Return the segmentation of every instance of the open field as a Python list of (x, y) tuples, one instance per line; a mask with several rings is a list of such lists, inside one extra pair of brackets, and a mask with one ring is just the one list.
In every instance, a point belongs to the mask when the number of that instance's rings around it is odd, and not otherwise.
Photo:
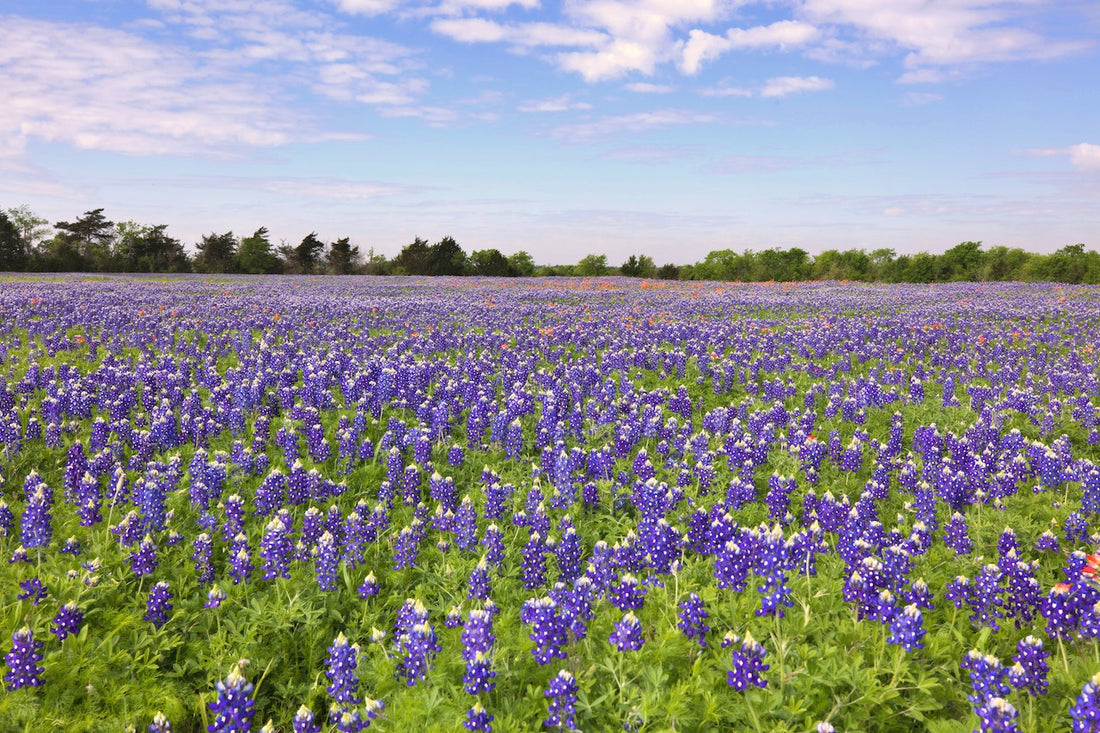
[(1100, 288), (1014, 283), (926, 285), (681, 283), (619, 279), (226, 278), (12, 278), (0, 283), (0, 555), (0, 634), (8, 692), (0, 696), (0, 730), (258, 730), (270, 719), (276, 730), (463, 730), (794, 731), (1006, 730), (1061, 731), (1100, 709), (1081, 689), (1100, 668), (1100, 593), (1090, 581), (1100, 502)]

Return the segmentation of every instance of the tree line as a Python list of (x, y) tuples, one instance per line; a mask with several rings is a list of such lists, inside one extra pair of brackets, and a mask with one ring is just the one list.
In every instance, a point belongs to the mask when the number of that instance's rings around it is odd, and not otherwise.
[(116, 223), (107, 219), (102, 208), (88, 211), (73, 221), (60, 221), (50, 224), (25, 206), (0, 211), (0, 271), (178, 273), (435, 275), (509, 277), (614, 275), (675, 280), (770, 281), (838, 280), (924, 283), (955, 281), (1053, 281), (1071, 283), (1100, 283), (1100, 254), (1078, 242), (1046, 255), (1002, 246), (984, 249), (981, 242), (965, 241), (941, 253), (897, 254), (892, 248), (829, 250), (813, 255), (800, 248), (749, 250), (738, 253), (728, 249), (710, 251), (703, 260), (692, 264), (658, 264), (647, 254), (632, 255), (619, 265), (610, 264), (605, 254), (589, 254), (573, 265), (538, 265), (526, 250), (507, 255), (494, 248), (465, 252), (453, 237), (447, 236), (432, 244), (418, 236), (391, 259), (370, 249), (363, 253), (347, 236), (325, 243), (313, 231), (295, 245), (284, 241), (274, 243), (266, 226), (245, 237), (230, 232), (205, 234), (190, 253), (180, 240), (167, 234), (167, 225), (145, 225), (130, 221)]

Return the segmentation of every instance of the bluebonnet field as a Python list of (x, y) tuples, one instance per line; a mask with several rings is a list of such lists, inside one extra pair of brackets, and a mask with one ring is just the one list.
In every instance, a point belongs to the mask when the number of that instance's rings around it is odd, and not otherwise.
[(0, 432), (3, 499), (0, 503), (0, 627), (5, 661), (0, 730), (186, 731), (529, 730), (1034, 731), (1100, 730), (1100, 600), (1092, 551), (1100, 502), (1100, 379), (1097, 372), (1100, 290), (1086, 286), (1026, 285), (701, 284), (623, 280), (286, 279), (15, 279), (0, 286)]

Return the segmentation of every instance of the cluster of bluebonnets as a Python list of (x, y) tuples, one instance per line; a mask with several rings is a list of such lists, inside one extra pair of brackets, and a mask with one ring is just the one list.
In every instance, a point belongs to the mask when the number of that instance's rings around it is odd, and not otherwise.
[(0, 711), (16, 728), (49, 718), (76, 729), (351, 731), (423, 727), (442, 730), (618, 729), (899, 730), (955, 721), (959, 730), (1100, 730), (1100, 595), (1094, 521), (1100, 513), (1100, 291), (1085, 286), (961, 284), (937, 286), (675, 284), (611, 279), (507, 282), (398, 279), (48, 279), (6, 282), (0, 294), (0, 426), (2, 590), (7, 697)]

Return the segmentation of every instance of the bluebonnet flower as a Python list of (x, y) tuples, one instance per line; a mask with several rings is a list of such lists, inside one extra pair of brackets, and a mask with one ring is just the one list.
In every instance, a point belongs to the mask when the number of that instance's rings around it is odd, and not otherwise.
[(326, 675), (330, 681), (327, 692), (339, 704), (345, 706), (358, 704), (361, 700), (358, 695), (358, 686), (359, 682), (356, 673), (358, 656), (360, 649), (358, 644), (349, 644), (345, 635), (341, 631), (329, 648), (328, 653)]
[(34, 605), (38, 606), (40, 602), (46, 598), (47, 594), (47, 590), (39, 578), (36, 576), (19, 583), (20, 588), (24, 591), (17, 596), (17, 600), (32, 600)]
[(913, 581), (910, 587), (903, 592), (906, 604), (915, 604), (919, 609), (932, 610), (934, 606), (933, 602), (934, 598), (933, 594), (926, 582), (921, 578), (916, 579), (918, 580)]
[(1048, 680), (1049, 666), (1046, 660), (1050, 655), (1044, 650), (1042, 640), (1030, 635), (1018, 642), (1017, 651), (1013, 657), (1015, 664), (1008, 672), (1008, 678), (1012, 686), (1018, 689), (1026, 689), (1033, 695), (1043, 694), (1047, 691), (1049, 684)]
[(396, 675), (404, 678), (407, 685), (412, 686), (424, 679), (436, 655), (441, 649), (438, 643), (434, 629), (428, 622), (428, 612), (420, 600), (406, 600), (399, 613), (395, 629), (396, 639), (401, 657), (398, 661)]
[(44, 643), (34, 639), (33, 632), (27, 625), (12, 633), (12, 646), (10, 650), (5, 656), (5, 661), (9, 669), (5, 674), (6, 690), (11, 691), (27, 686), (35, 687), (43, 684), (41, 676), (44, 672), (44, 668), (38, 666), (38, 662), (42, 660), (41, 648)]
[(467, 730), (486, 733), (491, 733), (492, 729), (491, 723), (495, 716), (488, 713), (483, 706), (479, 702), (475, 702), (473, 706), (467, 713), (467, 719), (462, 723)]
[(315, 721), (315, 715), (311, 709), (304, 705), (301, 705), (295, 715), (292, 722), (293, 728), (293, 733), (321, 733), (321, 724)]
[(577, 695), (579, 687), (573, 675), (565, 670), (561, 670), (549, 683), (544, 693), (549, 700), (548, 718), (543, 723), (548, 727), (562, 729), (576, 730), (576, 724), (575, 719)]
[(521, 622), (532, 627), (529, 637), (534, 644), (532, 654), (539, 665), (546, 665), (554, 658), (565, 658), (566, 654), (563, 648), (567, 641), (567, 629), (557, 603), (550, 596), (526, 601), (521, 608), (520, 617)]
[[(39, 481), (33, 486), (33, 491), (28, 495), (21, 521), (21, 544), (28, 549), (48, 547), (52, 536), (52, 518), (51, 514), (52, 494), (43, 482)], [(32, 476), (37, 476), (34, 472), (28, 477), (28, 483)]]
[(206, 585), (214, 580), (213, 553), (213, 543), (209, 533), (201, 532), (193, 542), (193, 552), (192, 557), (200, 586)]
[(607, 588), (607, 599), (620, 611), (638, 610), (643, 607), (647, 591), (641, 587), (638, 578), (628, 573), (623, 575), (619, 583)]
[(82, 547), (76, 537), (72, 536), (66, 540), (59, 552), (63, 554), (79, 555), (82, 551)]
[(339, 554), (335, 539), (330, 532), (325, 531), (319, 539), (314, 552), (315, 573), (318, 584), (322, 591), (331, 591), (336, 589), (336, 579)]
[(909, 604), (895, 614), (889, 622), (890, 630), (890, 635), (887, 640), (889, 643), (900, 644), (906, 652), (923, 648), (922, 639), (925, 633), (922, 614), (915, 604)]
[(362, 600), (366, 600), (378, 594), (380, 589), (378, 582), (373, 572), (369, 572), (356, 591)]
[(287, 527), (280, 516), (275, 516), (267, 523), (260, 545), (260, 554), (263, 559), (262, 570), (262, 579), (269, 580), (280, 577), (290, 579), (290, 561), (294, 550)]
[(62, 606), (54, 618), (52, 624), (51, 630), (57, 637), (59, 641), (63, 641), (67, 636), (79, 634), (83, 618), (83, 613), (79, 610), (75, 601), (70, 601)]
[(645, 641), (642, 634), (642, 624), (632, 612), (628, 611), (623, 617), (621, 621), (615, 623), (613, 632), (608, 641), (620, 651), (635, 651), (641, 648)]
[(732, 657), (732, 668), (727, 675), (727, 683), (736, 690), (742, 691), (753, 685), (763, 688), (768, 682), (761, 677), (761, 673), (769, 669), (769, 665), (762, 663), (767, 652), (762, 645), (755, 641), (751, 635), (746, 633), (744, 639), (737, 635), (728, 632), (721, 645), (724, 649), (733, 646)]
[(546, 568), (545, 557), (546, 545), (538, 532), (533, 532), (523, 549), (522, 572), (523, 585), (525, 589), (532, 590), (544, 586), (546, 582)]
[(155, 715), (152, 722), (148, 728), (148, 733), (171, 733), (171, 724), (163, 712), (158, 711)]
[(1035, 542), (1035, 549), (1041, 551), (1049, 551), (1056, 552), (1060, 550), (1059, 541), (1057, 537), (1052, 531), (1048, 529), (1043, 532)]
[(11, 536), (14, 525), (14, 515), (5, 501), (0, 497), (0, 536), (7, 537)]
[(138, 547), (136, 551), (130, 554), (131, 569), (134, 574), (139, 577), (153, 573), (157, 567), (158, 563), (156, 546), (151, 536), (147, 534)]
[(1094, 733), (1100, 729), (1100, 673), (1096, 673), (1083, 687), (1081, 693), (1077, 698), (1074, 705), (1070, 709), (1070, 713), (1073, 720), (1072, 730), (1076, 733)]
[(944, 543), (955, 552), (956, 555), (962, 555), (969, 554), (972, 550), (973, 544), (969, 537), (969, 529), (964, 515), (956, 511), (944, 528)]
[(470, 497), (465, 496), (455, 512), (452, 528), (455, 544), (458, 549), (465, 551), (472, 549), (477, 543), (477, 514)]
[(251, 551), (245, 534), (241, 533), (236, 535), (229, 549), (229, 573), (234, 585), (241, 583), (249, 584), (251, 580), (251, 574), (254, 566), (251, 557)]
[(995, 564), (987, 564), (979, 572), (972, 583), (968, 600), (972, 611), (969, 617), (971, 621), (977, 624), (986, 625), (996, 631), (1000, 628), (997, 619), (1002, 617), (999, 582), (1002, 576), (1001, 570)]
[(216, 584), (214, 584), (207, 593), (207, 600), (204, 604), (204, 607), (209, 608), (219, 608), (222, 602), (227, 598), (227, 594)]
[(483, 556), (469, 576), (467, 584), (467, 598), (474, 600), (484, 600), (490, 597), (491, 591), (491, 586), (487, 558)]
[(679, 621), (678, 626), (686, 637), (690, 639), (696, 639), (701, 647), (706, 647), (705, 635), (709, 628), (705, 622), (709, 615), (705, 609), (703, 600), (695, 593), (691, 593), (688, 598), (680, 603)]
[(172, 608), (172, 602), (173, 594), (168, 583), (164, 581), (160, 581), (153, 586), (147, 600), (147, 611), (143, 618), (153, 623), (154, 627), (159, 628), (167, 621)]
[(1011, 691), (1006, 681), (1007, 671), (996, 656), (983, 654), (975, 649), (970, 651), (960, 664), (961, 668), (968, 672), (971, 681), (972, 691), (968, 698), (973, 705), (978, 708), (990, 699), (996, 697), (1005, 698)]
[(945, 590), (945, 599), (953, 603), (957, 609), (961, 609), (964, 604), (967, 603), (971, 593), (969, 577), (964, 576), (956, 576), (956, 578), (948, 583)]
[(975, 711), (979, 719), (979, 730), (974, 733), (1019, 733), (1019, 729), (1016, 723), (1018, 713), (1014, 706), (1001, 697), (993, 697), (988, 699), (980, 706)]
[(743, 591), (747, 584), (749, 572), (753, 559), (751, 554), (742, 548), (741, 544), (733, 540), (726, 541), (716, 554), (714, 565), (714, 575), (718, 581), (718, 588), (727, 588), (735, 592)]
[(462, 656), (467, 665), (463, 678), (466, 692), (472, 695), (491, 691), (495, 688), (494, 676), (490, 655), (496, 639), (492, 629), (492, 615), (486, 611), (476, 609), (469, 612), (461, 638), (462, 644)]
[(251, 730), (251, 723), (254, 713), (254, 701), (250, 697), (254, 686), (244, 678), (236, 664), (224, 681), (218, 681), (216, 685), (217, 697), (207, 705), (215, 718), (207, 727), (208, 733), (246, 733)]
[(1066, 584), (1056, 584), (1042, 600), (1040, 604), (1040, 613), (1047, 621), (1046, 627), (1048, 633), (1053, 637), (1067, 638), (1077, 629), (1080, 618), (1080, 611), (1079, 604), (1070, 586)]
[[(570, 522), (563, 530), (560, 539), (554, 548), (554, 552), (559, 570), (558, 581), (567, 584), (572, 582), (581, 575), (581, 567), (582, 549), (580, 537)], [(567, 517), (562, 519), (562, 524), (566, 524)]]

